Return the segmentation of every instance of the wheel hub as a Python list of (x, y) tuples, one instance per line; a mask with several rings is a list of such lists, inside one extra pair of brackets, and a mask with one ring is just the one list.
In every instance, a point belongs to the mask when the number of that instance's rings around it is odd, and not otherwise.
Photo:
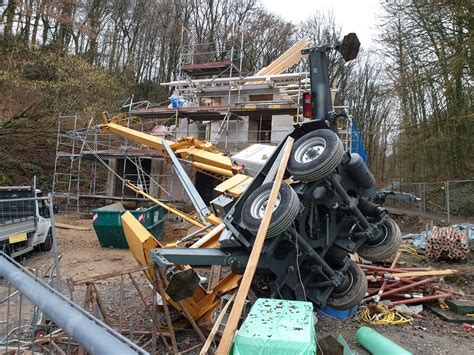
[(339, 296), (344, 294), (349, 291), (354, 283), (354, 278), (351, 272), (348, 271), (344, 276), (341, 282), (340, 286), (336, 287), (333, 292), (334, 296)]
[(300, 163), (307, 163), (313, 161), (323, 153), (326, 147), (326, 141), (320, 137), (314, 137), (306, 141), (298, 147), (295, 153), (295, 160)]
[[(265, 191), (265, 192), (258, 196), (252, 204), (251, 207), (250, 212), (252, 216), (253, 217), (257, 219), (262, 219), (266, 208), (267, 207), (270, 193), (269, 191)], [(277, 209), (280, 204), (281, 200), (281, 194), (279, 193), (274, 207), (273, 210), (274, 211)]]
[(371, 246), (377, 246), (383, 244), (388, 237), (389, 233), (388, 229), (384, 223), (381, 227), (380, 234), (375, 238), (371, 240), (368, 240), (367, 243), (368, 244)]

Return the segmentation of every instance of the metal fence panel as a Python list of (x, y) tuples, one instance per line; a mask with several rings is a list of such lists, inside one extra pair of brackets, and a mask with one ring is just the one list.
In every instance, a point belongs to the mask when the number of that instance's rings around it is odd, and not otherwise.
[(387, 206), (414, 211), (419, 211), (420, 215), (438, 215), (446, 218), (449, 224), (453, 216), (462, 217), (474, 217), (474, 180), (453, 180), (451, 181), (409, 183), (397, 181), (392, 181), (390, 188), (395, 191), (412, 194), (419, 198), (419, 201), (403, 201), (393, 200), (387, 201)]

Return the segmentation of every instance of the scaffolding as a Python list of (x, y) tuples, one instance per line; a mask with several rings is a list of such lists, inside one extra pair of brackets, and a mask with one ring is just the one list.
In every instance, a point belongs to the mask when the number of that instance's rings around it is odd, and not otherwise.
[[(76, 115), (59, 115), (58, 120), (56, 151), (53, 180), (53, 196), (56, 202), (64, 206), (66, 213), (73, 212), (79, 212), (86, 208), (104, 204), (104, 200), (113, 201), (130, 201), (143, 202), (147, 200), (126, 189), (124, 181), (129, 181), (148, 193), (153, 190), (160, 199), (169, 200), (173, 189), (173, 178), (172, 173), (151, 174), (150, 170), (151, 160), (165, 162), (162, 153), (125, 140), (117, 136), (103, 132), (98, 128), (93, 120), (87, 122)], [(142, 131), (157, 125), (155, 120), (144, 121), (127, 119), (127, 126)], [(122, 179), (118, 179), (114, 176), (114, 172), (120, 172)], [(148, 168), (143, 167), (146, 163)]]

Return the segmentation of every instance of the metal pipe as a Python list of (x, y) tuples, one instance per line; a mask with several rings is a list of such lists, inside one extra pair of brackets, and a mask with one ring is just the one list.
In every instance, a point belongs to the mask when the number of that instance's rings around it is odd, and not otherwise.
[[(292, 79), (299, 79), (309, 73), (304, 72), (302, 73), (296, 73), (280, 74), (257, 76), (250, 76), (242, 78), (238, 77), (225, 78), (203, 79), (193, 80), (193, 84), (197, 85), (201, 84), (214, 83), (228, 83), (230, 78), (230, 81), (251, 82), (255, 81), (260, 82), (265, 82), (269, 80), (274, 81), (282, 81)], [(161, 86), (174, 86), (182, 84), (189, 84), (189, 82), (180, 80), (176, 81), (160, 83)]]
[(51, 319), (69, 335), (76, 340), (89, 352), (93, 354), (149, 354), (134, 344), (126, 338), (119, 334), (96, 318), (83, 310), (78, 306), (44, 283), (32, 275), (24, 268), (2, 252), (0, 252), (0, 274), (43, 312), (48, 315)]
[(400, 268), (392, 269), (385, 267), (376, 266), (363, 264), (359, 264), (359, 265), (362, 269), (371, 270), (369, 271), (375, 270), (373, 271), (392, 272), (394, 273), (399, 272), (418, 271), (428, 271), (432, 269), (428, 268)]
[[(379, 291), (378, 291), (377, 295), (372, 298), (378, 303), (379, 302), (381, 297), (384, 292), (388, 282), (389, 281), (385, 279), (382, 284)], [(397, 253), (394, 258), (389, 269), (391, 270), (395, 269), (396, 265), (398, 261), (401, 256), (401, 252), (397, 252)]]
[(55, 216), (54, 212), (52, 195), (48, 194), (49, 211), (50, 217), (52, 244), (52, 251), (53, 255), (56, 274), (56, 288), (58, 292), (61, 292), (61, 278), (59, 260), (59, 256), (57, 238), (56, 229)]
[(393, 305), (408, 304), (413, 303), (421, 303), (427, 301), (436, 300), (441, 298), (445, 298), (449, 297), (453, 295), (452, 293), (443, 293), (441, 294), (437, 294), (435, 295), (418, 298), (391, 302), (391, 305)]
[(413, 288), (433, 281), (436, 280), (436, 277), (432, 277), (420, 281), (405, 285), (400, 287), (394, 288), (384, 292), (364, 299), (364, 301), (369, 301), (373, 299), (375, 299), (377, 303), (380, 299), (380, 298), (395, 294), (400, 292), (401, 291)]

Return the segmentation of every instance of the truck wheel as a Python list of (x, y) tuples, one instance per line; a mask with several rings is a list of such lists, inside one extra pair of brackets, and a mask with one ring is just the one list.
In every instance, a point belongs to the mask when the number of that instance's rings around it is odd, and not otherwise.
[(382, 261), (389, 258), (393, 257), (398, 250), (401, 244), (402, 239), (401, 232), (397, 224), (394, 220), (390, 218), (386, 218), (382, 227), (382, 237), (378, 240), (374, 242), (367, 242), (362, 245), (357, 251), (358, 255), (367, 260), (372, 261)]
[(42, 251), (50, 251), (52, 248), (52, 241), (53, 243), (52, 237), (52, 233), (51, 228), (50, 228), (44, 242), (43, 243), (39, 245), (39, 250)]
[(342, 285), (334, 289), (327, 301), (328, 305), (335, 309), (342, 310), (352, 308), (360, 303), (363, 299), (366, 293), (367, 293), (368, 285), (366, 277), (363, 271), (353, 260), (349, 260), (350, 265), (347, 271)]
[(343, 157), (344, 151), (343, 145), (336, 133), (328, 129), (321, 129), (309, 133), (297, 140), (293, 146), (287, 169), (292, 174), (294, 178), (304, 182), (309, 182), (322, 179), (330, 174), (341, 162)]
[[(271, 238), (280, 234), (290, 227), (299, 212), (300, 206), (300, 202), (297, 194), (293, 188), (286, 184), (282, 184), (278, 195), (276, 204), (267, 233), (266, 237)], [(241, 216), (242, 222), (249, 232), (256, 235), (260, 226), (268, 201), (273, 184), (273, 181), (259, 187), (251, 193), (243, 207)]]

